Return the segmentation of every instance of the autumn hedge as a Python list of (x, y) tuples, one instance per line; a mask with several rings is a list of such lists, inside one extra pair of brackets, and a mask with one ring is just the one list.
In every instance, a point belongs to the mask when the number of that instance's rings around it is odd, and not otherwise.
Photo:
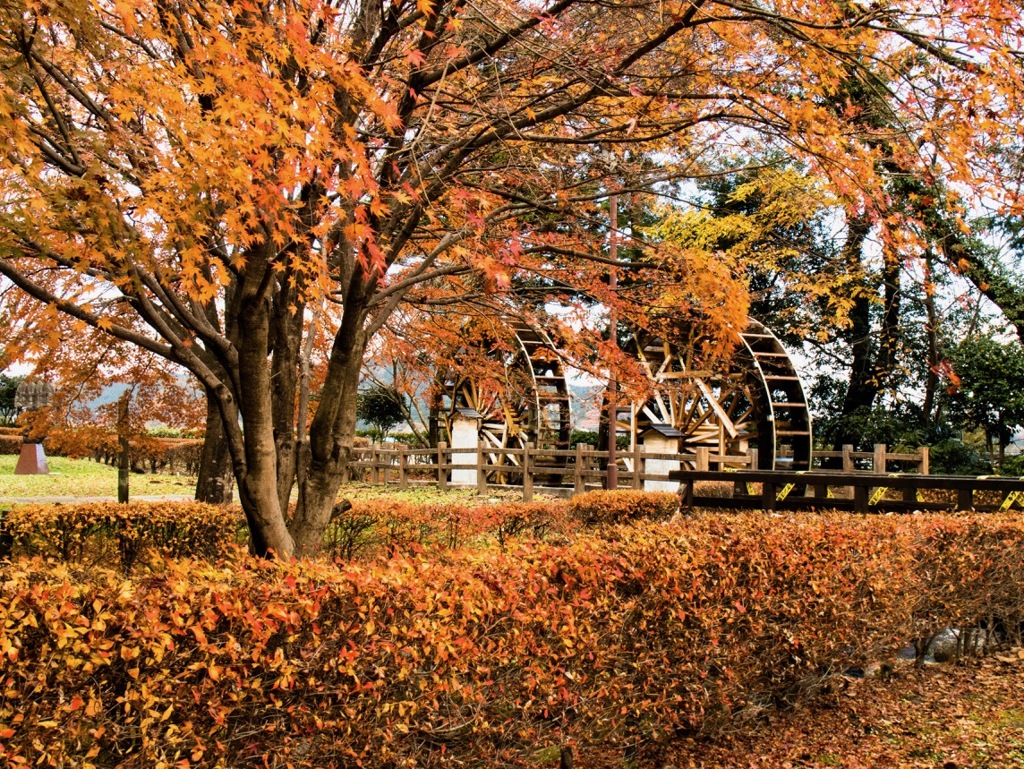
[(162, 574), (129, 580), (105, 570), (80, 571), (22, 559), (2, 568), (0, 586), (0, 758), (12, 766), (40, 763), (81, 766), (293, 766), (324, 767), (553, 766), (546, 748), (574, 744), (581, 765), (596, 766), (596, 755), (642, 758), (679, 731), (708, 728), (738, 711), (793, 697), (831, 671), (884, 655), (911, 633), (996, 617), (1007, 627), (1020, 627), (1024, 586), (1020, 566), (1024, 528), (1018, 516), (954, 517), (745, 516), (741, 514), (607, 527), (561, 546), (537, 545), (421, 557), (403, 556), (371, 566), (261, 563), (242, 557), (219, 566), (199, 561), (172, 562)]
[[(130, 456), (133, 470), (140, 472), (161, 472), (196, 475), (200, 465), (203, 441), (196, 439), (180, 439), (151, 436), (135, 436), (130, 443)], [(75, 458), (89, 457), (109, 464), (115, 462), (120, 452), (117, 435), (99, 430), (79, 431), (56, 432), (45, 439), (44, 444), (46, 453), (51, 456), (65, 456)], [(0, 454), (20, 454), (23, 439), (20, 430), (15, 433), (0, 434)]]
[(393, 501), (386, 498), (356, 501), (350, 510), (337, 517), (328, 529), (325, 545), (326, 553), (344, 559), (382, 553), (414, 552), (431, 548), (456, 549), (467, 544), (480, 544), (484, 540), (496, 541), (500, 548), (522, 538), (556, 542), (570, 536), (581, 527), (644, 520), (664, 520), (679, 510), (679, 497), (671, 493), (624, 491), (598, 491), (576, 496), (571, 499), (525, 503), (504, 501), (496, 504), (419, 504)]
[(0, 513), (0, 556), (6, 549), (19, 556), (40, 556), (82, 564), (97, 564), (130, 570), (139, 558), (151, 551), (161, 556), (218, 558), (239, 541), (240, 530), (244, 523), (238, 511), (208, 504), (191, 502), (139, 502), (126, 505), (106, 502), (67, 505), (57, 504), (22, 505)]

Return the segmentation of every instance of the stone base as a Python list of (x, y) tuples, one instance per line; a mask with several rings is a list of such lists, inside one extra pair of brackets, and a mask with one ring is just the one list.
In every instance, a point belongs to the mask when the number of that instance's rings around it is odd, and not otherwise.
[(20, 455), (14, 473), (20, 475), (48, 474), (49, 470), (45, 454), (41, 443), (23, 443)]

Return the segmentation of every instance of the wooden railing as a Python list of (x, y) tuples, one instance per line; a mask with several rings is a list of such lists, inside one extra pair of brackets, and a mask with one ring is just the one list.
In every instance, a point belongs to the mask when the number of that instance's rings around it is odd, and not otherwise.
[(900, 463), (900, 471), (907, 472), (910, 467), (919, 475), (929, 475), (929, 447), (920, 447), (914, 452), (890, 453), (885, 444), (876, 444), (871, 452), (857, 452), (852, 445), (845, 445), (841, 451), (814, 451), (812, 457), (812, 468), (840, 470), (845, 473), (858, 472), (885, 473), (890, 470), (889, 463)]
[[(913, 474), (847, 473), (820, 471), (801, 472), (741, 470), (732, 472), (686, 470), (670, 474), (680, 483), (681, 503), (684, 509), (696, 507), (729, 507), (765, 510), (788, 509), (792, 510), (821, 508), (850, 510), (860, 513), (889, 511), (932, 510), (984, 511), (1005, 510), (1024, 504), (1024, 479), (989, 476), (942, 476)], [(728, 486), (733, 492), (728, 496), (702, 494), (697, 484), (709, 483)]]
[[(401, 489), (426, 484), (445, 489), (451, 486), (476, 488), (479, 494), (486, 494), (490, 485), (521, 486), (524, 500), (532, 499), (534, 486), (565, 488), (577, 493), (604, 486), (608, 451), (581, 444), (570, 450), (537, 449), (531, 445), (524, 448), (493, 450), (482, 447), (476, 449), (452, 448), (442, 442), (435, 448), (410, 448), (400, 444), (387, 444), (353, 449), (352, 478), (376, 484), (395, 484)], [(675, 490), (678, 483), (674, 471), (676, 466), (701, 471), (732, 471), (757, 469), (757, 450), (752, 450), (742, 456), (713, 454), (706, 447), (684, 454), (648, 452), (640, 447), (617, 451), (620, 488)], [(844, 472), (885, 472), (890, 463), (899, 462), (905, 467), (911, 466), (920, 474), (928, 474), (928, 449), (923, 447), (916, 453), (889, 453), (885, 445), (877, 445), (872, 452), (855, 452), (848, 446), (841, 452), (815, 452), (814, 465), (828, 460), (841, 461)], [(660, 462), (669, 470), (654, 472), (651, 464)]]

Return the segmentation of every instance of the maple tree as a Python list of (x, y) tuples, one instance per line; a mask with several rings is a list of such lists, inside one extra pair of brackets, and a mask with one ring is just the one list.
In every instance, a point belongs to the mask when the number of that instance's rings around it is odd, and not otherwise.
[[(49, 405), (25, 414), (22, 418), (27, 432), (35, 438), (45, 438), (68, 456), (96, 454), (114, 432), (137, 446), (154, 443), (148, 429), (155, 423), (177, 430), (197, 430), (201, 425), (204, 411), (200, 394), (178, 366), (139, 347), (88, 326), (67, 315), (54, 314), (51, 308), (36, 302), (23, 302), (16, 317), (0, 330), (0, 341), (6, 357), (33, 366), (31, 377), (47, 380), (53, 387)], [(127, 326), (134, 320), (122, 314), (118, 319)], [(131, 461), (138, 465), (140, 456)]]
[[(608, 290), (599, 203), (617, 189), (655, 190), (665, 181), (695, 175), (707, 156), (729, 145), (771, 144), (803, 157), (856, 209), (881, 220), (874, 194), (882, 189), (875, 129), (834, 108), (844, 77), (863, 77), (872, 87), (889, 88), (901, 129), (885, 127), (886, 153), (909, 169), (935, 153), (950, 184), (972, 184), (1007, 173), (983, 151), (1003, 141), (1020, 111), (1020, 14), (1013, 4), (952, 2), (924, 14), (913, 3), (859, 4), (826, 0), (753, 4), (728, 0), (613, 5), (576, 0), (468, 2), (464, 0), (168, 2), (148, 0), (17, 0), (0, 8), (0, 122), (6, 141), (0, 165), (0, 273), (54, 316), (60, 313), (182, 366), (200, 383), (219, 419), (255, 551), (287, 555), (314, 552), (331, 513), (352, 446), (360, 369), (370, 343), (405, 303), (427, 312), (534, 311), (546, 301), (572, 301), (579, 291), (644, 323), (668, 307), (705, 325), (709, 352), (747, 308), (728, 265), (665, 242), (646, 249), (626, 297)], [(330, 339), (317, 402), (305, 396), (313, 331)], [(889, 74), (881, 85), (857, 67), (867, 57)], [(645, 161), (610, 170), (607, 156)], [(298, 503), (289, 518), (288, 497), (297, 483)]]

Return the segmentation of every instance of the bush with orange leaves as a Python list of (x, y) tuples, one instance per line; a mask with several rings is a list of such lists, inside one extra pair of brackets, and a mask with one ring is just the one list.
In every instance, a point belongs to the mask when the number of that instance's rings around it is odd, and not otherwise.
[(239, 543), (244, 520), (239, 511), (202, 503), (162, 502), (122, 504), (99, 502), (69, 505), (55, 504), (21, 505), (0, 514), (0, 533), (7, 541), (6, 547), (16, 556), (40, 556), (73, 563), (103, 565), (130, 571), (143, 553), (151, 550), (165, 557), (194, 557), (217, 558)]
[(216, 766), (374, 767), (537, 766), (563, 745), (574, 746), (581, 765), (598, 766), (598, 755), (621, 766), (624, 751), (640, 764), (680, 730), (709, 729), (741, 710), (797, 696), (830, 672), (889, 653), (917, 623), (971, 623), (994, 615), (1019, 628), (1024, 581), (1019, 565), (1024, 526), (1018, 515), (865, 517), (837, 515), (713, 515), (585, 530), (568, 544), (519, 543), (509, 548), (399, 556), (369, 565), (259, 562), (240, 555), (230, 562), (173, 561), (162, 574), (137, 578), (22, 560), (3, 567), (0, 581), (0, 764), (91, 767)]
[(524, 503), (518, 502), (502, 502), (495, 504), (468, 504), (463, 503), (421, 504), (380, 498), (355, 501), (350, 509), (336, 517), (328, 528), (324, 544), (324, 554), (345, 560), (403, 553), (414, 553), (439, 549), (453, 550), (469, 545), (479, 545), (493, 542), (503, 549), (517, 539), (528, 538), (542, 541), (565, 536), (577, 526), (571, 518), (565, 501)]
[(623, 523), (636, 520), (655, 520), (669, 518), (679, 510), (680, 502), (677, 494), (666, 492), (652, 492), (621, 490), (594, 491), (572, 497), (569, 503), (569, 511), (572, 517), (586, 524), (615, 523)]

